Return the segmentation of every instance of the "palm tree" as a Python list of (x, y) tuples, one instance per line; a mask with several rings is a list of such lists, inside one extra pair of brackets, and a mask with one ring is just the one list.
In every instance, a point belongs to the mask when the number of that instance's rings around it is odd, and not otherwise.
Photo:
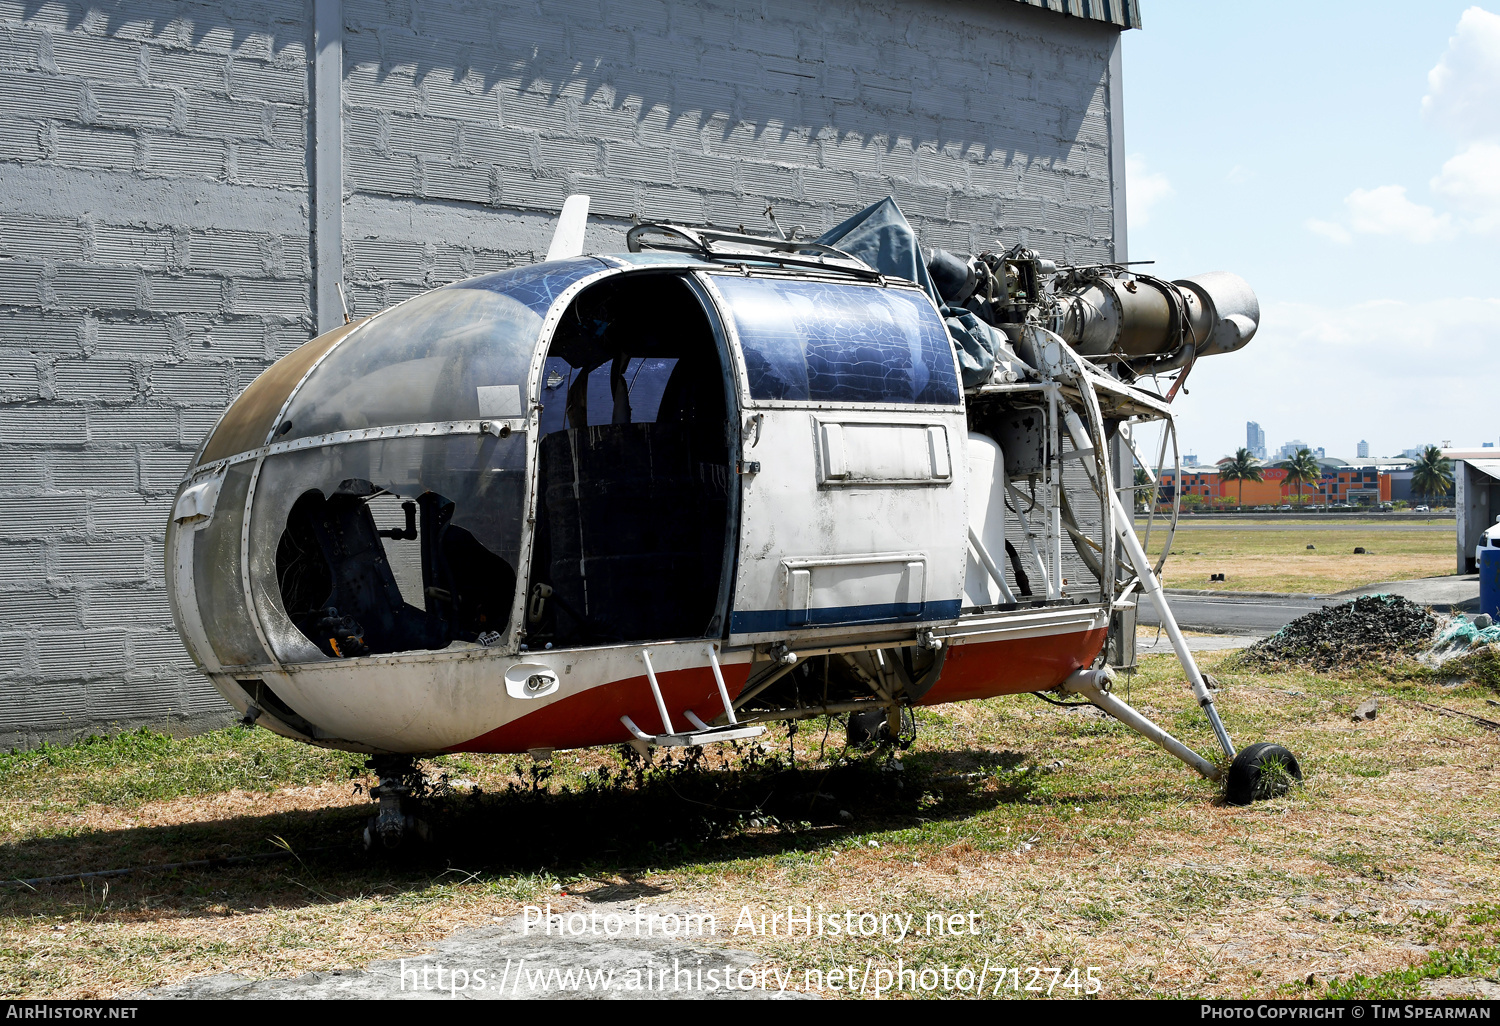
[(1218, 462), (1220, 481), (1239, 481), (1239, 505), (1243, 507), (1243, 483), (1247, 480), (1258, 482), (1263, 481), (1263, 470), (1259, 462), (1248, 448), (1240, 447), (1234, 456)]
[(1297, 484), (1299, 505), (1304, 501), (1301, 485), (1314, 483), (1321, 478), (1322, 468), (1308, 448), (1302, 448), (1290, 459), (1282, 462), (1279, 466), (1285, 469), (1287, 482)]
[(1159, 492), (1159, 485), (1153, 485), (1149, 475), (1145, 469), (1137, 467), (1134, 472), (1134, 491), (1137, 497), (1137, 502), (1145, 502), (1149, 505), (1155, 505)]
[(1448, 495), (1453, 490), (1454, 482), (1451, 460), (1443, 457), (1439, 448), (1435, 446), (1428, 446), (1414, 465), (1411, 483), (1413, 492), (1429, 499)]

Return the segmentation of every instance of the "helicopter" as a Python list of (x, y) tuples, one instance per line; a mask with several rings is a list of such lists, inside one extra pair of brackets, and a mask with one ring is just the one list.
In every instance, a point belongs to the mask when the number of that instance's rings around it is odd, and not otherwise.
[[(1159, 575), (1176, 521), (1175, 501), (1160, 561), (1149, 559), (1116, 476), (1137, 462), (1154, 482), (1176, 445), (1171, 403), (1196, 360), (1240, 349), (1258, 328), (1259, 302), (1244, 280), (1223, 271), (1170, 282), (1121, 264), (1060, 266), (1022, 245), (969, 257), (923, 248), (893, 199), (877, 203), (816, 240), (652, 222), (630, 228), (625, 253), (584, 254), (587, 196), (568, 198), (545, 261), (447, 284), (310, 339), (251, 381), (208, 434), (175, 497), (165, 543), (173, 617), (189, 654), (245, 722), (309, 744), (369, 754), (380, 779), (365, 844), (393, 847), (423, 828), (412, 793), (419, 759), (449, 752), (533, 753), (598, 746), (683, 747), (754, 738), (772, 722), (847, 714), (850, 739), (902, 744), (915, 707), (1022, 693), (1053, 694), (1095, 704), (1247, 803), (1270, 761), (1300, 772), (1286, 749), (1264, 743), (1236, 751), (1162, 593)], [(1133, 645), (1135, 601), (1149, 594), (1225, 759), (1208, 760), (1113, 694), (1107, 651)], [(1135, 440), (1142, 424), (1162, 424), (1159, 456), (1148, 460)], [(1166, 393), (1150, 384), (1176, 372)]]

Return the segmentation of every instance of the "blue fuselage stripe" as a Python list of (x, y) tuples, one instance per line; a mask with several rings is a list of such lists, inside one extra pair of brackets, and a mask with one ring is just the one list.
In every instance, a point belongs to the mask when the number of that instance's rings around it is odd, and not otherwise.
[(958, 618), (961, 600), (921, 603), (896, 603), (790, 610), (785, 609), (734, 611), (731, 615), (730, 632), (734, 634), (774, 633), (811, 626), (827, 626), (906, 621), (919, 622)]

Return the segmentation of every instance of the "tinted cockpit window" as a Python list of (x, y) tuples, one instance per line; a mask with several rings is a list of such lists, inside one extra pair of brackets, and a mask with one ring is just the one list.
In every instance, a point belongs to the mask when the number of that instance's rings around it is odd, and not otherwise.
[(736, 326), (752, 399), (917, 404), (957, 404), (960, 395), (948, 334), (926, 297), (917, 291), (829, 282), (719, 276), (715, 280)]
[(680, 361), (675, 357), (633, 357), (625, 354), (600, 363), (592, 368), (573, 366), (565, 357), (549, 356), (543, 375), (541, 428), (543, 435), (562, 428), (625, 423), (654, 423), (658, 418), (666, 389)]
[(547, 355), (541, 383), (541, 434), (594, 426), (706, 420), (715, 439), (722, 439), (723, 372), (699, 303), (676, 276), (640, 276), (602, 283), (583, 293), (563, 317)]

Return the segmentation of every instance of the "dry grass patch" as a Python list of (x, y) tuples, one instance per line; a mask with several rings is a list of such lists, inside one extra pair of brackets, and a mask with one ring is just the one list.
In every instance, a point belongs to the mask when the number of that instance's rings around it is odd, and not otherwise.
[[(1278, 530), (1238, 531), (1227, 528), (1197, 529), (1181, 527), (1171, 542), (1173, 555), (1164, 568), (1164, 584), (1169, 587), (1232, 591), (1257, 591), (1331, 594), (1376, 583), (1450, 574), (1454, 566), (1454, 542), (1452, 534), (1424, 531), (1378, 530), (1299, 530), (1295, 524)], [(1154, 531), (1150, 546), (1153, 556), (1160, 553), (1165, 533)], [(1225, 582), (1210, 582), (1209, 576), (1218, 573), (1226, 574)], [(1356, 546), (1367, 550), (1363, 555), (1352, 552)]]
[[(1217, 804), (1217, 790), (1094, 709), (1059, 710), (1025, 697), (923, 711), (917, 742), (895, 766), (882, 756), (844, 757), (841, 728), (809, 724), (759, 745), (708, 753), (709, 767), (646, 770), (613, 751), (558, 754), (550, 770), (513, 757), (455, 756), (437, 762), (457, 791), (437, 804), (435, 846), (408, 861), (368, 861), (353, 842), (366, 810), (338, 760), (326, 764), (323, 778), (264, 791), (235, 785), (167, 798), (84, 800), (91, 787), (72, 778), (64, 801), (38, 777), (12, 805), (0, 865), (6, 877), (275, 849), (279, 837), (299, 856), (216, 871), (138, 875), (109, 882), (0, 893), (0, 992), (7, 996), (107, 996), (221, 971), (261, 976), (350, 967), (397, 955), (547, 896), (561, 909), (626, 894), (713, 909), (722, 942), (754, 950), (804, 984), (807, 972), (847, 966), (1099, 966), (1107, 995), (1322, 995), (1340, 987), (1365, 995), (1408, 993), (1432, 974), (1449, 979), (1493, 976), (1497, 895), (1496, 764), (1500, 741), (1492, 731), (1412, 705), (1415, 700), (1486, 715), (1489, 690), (1471, 683), (1449, 689), (1411, 672), (1356, 671), (1341, 675), (1248, 670), (1231, 656), (1206, 656), (1230, 731), (1239, 743), (1276, 739), (1300, 755), (1308, 783), (1285, 797), (1242, 810)], [(981, 933), (805, 938), (731, 932), (744, 906), (767, 915), (791, 905), (820, 911), (910, 915), (920, 929), (929, 914), (980, 914)], [(1212, 752), (1211, 737), (1170, 657), (1151, 657), (1118, 690), (1201, 751)], [(1383, 696), (1376, 721), (1351, 723), (1352, 708), (1371, 695)], [(247, 738), (224, 733), (216, 743), (231, 751)]]

